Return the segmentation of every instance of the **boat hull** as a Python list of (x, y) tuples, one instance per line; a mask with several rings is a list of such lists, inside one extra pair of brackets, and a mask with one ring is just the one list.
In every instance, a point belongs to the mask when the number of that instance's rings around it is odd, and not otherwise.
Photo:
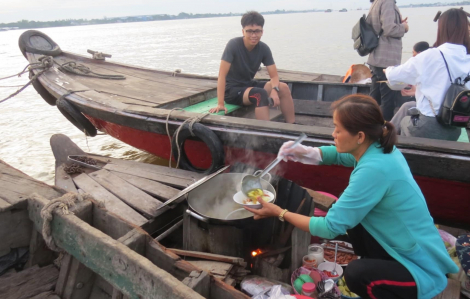
[[(426, 199), (431, 214), (436, 222), (453, 226), (470, 227), (470, 219), (467, 214), (470, 209), (470, 183), (454, 181), (438, 178), (427, 177), (420, 175), (413, 175)], [(272, 171), (276, 174), (293, 181), (302, 186), (310, 189), (328, 192), (338, 196), (342, 193), (347, 186), (352, 169), (340, 166), (314, 166), (291, 162), (287, 163), (283, 162)], [(105, 121), (97, 118), (89, 117), (98, 129), (130, 145), (165, 159), (170, 159), (171, 146), (167, 135), (132, 128)], [(268, 151), (253, 150), (226, 144), (225, 148), (226, 164), (231, 165), (238, 163), (243, 163), (254, 167), (263, 168), (276, 158), (276, 154)], [(201, 168), (209, 168), (211, 161), (210, 151), (203, 142), (189, 140), (185, 146), (186, 153), (193, 164)]]

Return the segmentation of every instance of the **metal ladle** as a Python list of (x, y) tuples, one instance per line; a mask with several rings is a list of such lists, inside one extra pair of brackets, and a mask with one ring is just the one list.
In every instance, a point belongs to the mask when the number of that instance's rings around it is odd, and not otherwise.
[[(241, 190), (245, 195), (248, 195), (248, 192), (254, 189), (263, 189), (261, 183), (260, 179), (276, 166), (283, 158), (282, 156), (278, 156), (275, 160), (268, 165), (259, 175), (257, 170), (253, 175), (247, 175), (242, 179)], [(302, 133), (289, 148), (293, 148), (295, 147), (307, 138), (306, 134)]]
[(338, 243), (336, 243), (335, 248), (335, 253), (334, 264), (334, 268), (332, 272), (331, 272), (333, 276), (337, 276), (336, 265), (337, 252), (338, 248)]

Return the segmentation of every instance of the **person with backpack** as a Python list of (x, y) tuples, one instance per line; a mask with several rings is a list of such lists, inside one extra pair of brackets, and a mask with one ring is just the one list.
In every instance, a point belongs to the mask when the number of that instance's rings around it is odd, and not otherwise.
[[(469, 23), (465, 11), (458, 9), (449, 9), (440, 16), (438, 24), (437, 40), (432, 48), (408, 60), (405, 64), (394, 67), (389, 67), (384, 71), (390, 84), (406, 83), (412, 85), (416, 85), (416, 101), (417, 115), (406, 116), (400, 121), (401, 135), (454, 141), (458, 140), (461, 133), (461, 128), (452, 126), (445, 126), (439, 123), (436, 119), (447, 92), (454, 81), (459, 78), (463, 82), (470, 72), (470, 38), (468, 34)], [(465, 87), (470, 88), (470, 83), (466, 83)]]
[(400, 96), (400, 92), (391, 90), (386, 84), (381, 82), (386, 80), (383, 70), (388, 67), (401, 64), (402, 54), (402, 38), (409, 29), (407, 19), (402, 20), (400, 12), (394, 0), (371, 0), (372, 4), (367, 17), (366, 22), (371, 25), (376, 33), (380, 36), (377, 47), (370, 53), (367, 62), (371, 69), (372, 75), (372, 82), (370, 96), (374, 98), (381, 107), (385, 120), (390, 121), (393, 117), (395, 106), (395, 100)]

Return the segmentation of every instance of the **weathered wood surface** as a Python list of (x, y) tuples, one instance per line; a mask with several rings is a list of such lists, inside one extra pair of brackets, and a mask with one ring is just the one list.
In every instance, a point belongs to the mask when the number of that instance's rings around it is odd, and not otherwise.
[(114, 174), (131, 184), (145, 192), (156, 197), (165, 201), (171, 198), (177, 194), (179, 190), (152, 180), (147, 179), (128, 174), (118, 172), (114, 172)]
[(234, 266), (233, 264), (214, 261), (200, 260), (196, 260), (194, 261), (190, 261), (188, 262), (194, 265), (198, 268), (208, 272), (209, 273), (210, 273), (216, 277), (221, 279), (224, 280), (233, 268)]
[(104, 169), (115, 172), (119, 172), (136, 176), (159, 182), (167, 185), (172, 186), (183, 189), (195, 182), (195, 180), (189, 178), (173, 175), (170, 173), (166, 174), (162, 171), (153, 171), (142, 168), (140, 168), (136, 165), (132, 166), (111, 164), (107, 164)]
[(178, 178), (186, 179), (190, 181), (196, 181), (206, 176), (203, 174), (181, 169), (171, 168), (165, 166), (127, 160), (110, 157), (104, 157), (97, 155), (92, 154), (88, 154), (89, 157), (99, 160), (100, 162), (122, 166), (132, 166), (149, 172), (163, 174)]
[(58, 277), (59, 271), (52, 265), (41, 268), (35, 266), (28, 269), (6, 277), (0, 277), (0, 297), (4, 299), (24, 299), (33, 297), (45, 292), (50, 291), (54, 288)]
[(294, 99), (294, 105), (296, 113), (296, 114), (305, 115), (316, 116), (327, 117), (331, 118), (332, 116), (331, 106), (331, 102), (325, 102), (309, 100), (302, 100)]
[(319, 209), (324, 211), (328, 211), (336, 201), (335, 199), (315, 191), (307, 188), (305, 188), (314, 201), (315, 207), (315, 208), (319, 208)]
[(69, 155), (82, 155), (86, 153), (81, 149), (67, 136), (63, 134), (54, 134), (50, 139), (51, 148), (55, 158), (59, 165), (66, 162)]
[(26, 207), (26, 200), (29, 195), (35, 192), (47, 198), (55, 198), (60, 197), (63, 193), (63, 191), (32, 178), (20, 171), (10, 166), (0, 159), (0, 212), (6, 211), (15, 208), (22, 208)]
[[(2, 256), (9, 253), (11, 248), (15, 248), (29, 246), (32, 232), (31, 227), (32, 229), (31, 221), (29, 220), (28, 213), (26, 209), (21, 209), (17, 210), (16, 209), (12, 210), (8, 210), (4, 212), (0, 212), (0, 240), (3, 240), (0, 243), (0, 256)], [(2, 191), (0, 189), (0, 197)]]
[[(202, 297), (170, 275), (124, 245), (101, 232), (79, 219), (76, 215), (60, 215), (54, 212), (54, 217), (51, 223), (52, 229), (52, 235), (56, 244), (71, 254), (78, 260), (93, 271), (104, 278), (115, 287), (120, 289), (123, 293), (133, 298), (176, 298), (202, 298)], [(37, 230), (41, 230), (43, 221), (40, 215), (40, 211), (47, 202), (45, 198), (37, 197), (29, 200), (30, 217), (35, 224)]]
[[(29, 268), (35, 265), (39, 265), (41, 267), (51, 264), (57, 256), (55, 252), (51, 251), (47, 246), (41, 234), (37, 230), (32, 229), (29, 252), (29, 257), (27, 262), (24, 268)], [(30, 223), (30, 227), (32, 228), (32, 223)], [(29, 215), (28, 218), (29, 220)]]
[[(331, 75), (316, 73), (305, 72), (295, 71), (290, 70), (278, 69), (279, 79), (283, 81), (303, 81), (326, 82), (330, 82), (341, 83), (343, 76), (335, 75)], [(259, 79), (269, 80), (270, 78), (266, 68), (262, 67), (256, 74), (254, 78)]]
[(205, 298), (208, 298), (210, 294), (211, 285), (211, 277), (207, 272), (203, 271), (192, 271), (189, 276), (182, 281), (183, 283), (198, 293)]
[(203, 252), (193, 251), (183, 250), (179, 249), (169, 248), (168, 250), (172, 251), (173, 252), (178, 255), (183, 256), (192, 257), (202, 259), (215, 261), (234, 264), (242, 266), (246, 266), (246, 263), (243, 258), (220, 255)]
[[(144, 224), (148, 220), (133, 209), (121, 199), (112, 193), (101, 184), (97, 180), (95, 176), (89, 177), (91, 176), (87, 174), (83, 173), (74, 178), (73, 180), (77, 186), (85, 192), (91, 195), (98, 201), (103, 203), (105, 208), (109, 211), (113, 213), (131, 223), (135, 225), (140, 226)], [(112, 190), (112, 184), (105, 184)], [(125, 201), (131, 201), (130, 198)], [(119, 186), (115, 186), (115, 188), (119, 188)]]
[(64, 299), (62, 298), (61, 298), (55, 293), (51, 291), (47, 291), (47, 292), (42, 293), (30, 298), (31, 299)]
[(436, 296), (432, 299), (457, 299), (462, 298), (460, 292), (461, 287), (460, 282), (452, 279), (448, 279), (448, 284), (445, 290), (437, 296)]
[(153, 217), (157, 215), (158, 208), (162, 203), (158, 200), (132, 185), (126, 181), (106, 170), (102, 169), (103, 170), (96, 171), (90, 174), (90, 177), (117, 197), (135, 209), (141, 212), (149, 218)]
[(95, 277), (95, 273), (86, 267), (75, 258), (69, 254), (65, 254), (61, 262), (61, 266), (59, 276), (55, 290), (56, 293), (63, 299), (75, 299), (88, 298), (91, 293)]

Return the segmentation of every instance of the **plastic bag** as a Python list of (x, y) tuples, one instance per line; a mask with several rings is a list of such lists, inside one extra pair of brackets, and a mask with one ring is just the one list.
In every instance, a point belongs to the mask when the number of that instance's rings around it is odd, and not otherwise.
[(281, 285), (276, 285), (274, 286), (273, 286), (269, 289), (264, 291), (264, 292), (253, 297), (251, 298), (254, 299), (295, 299), (295, 297), (289, 295), (289, 292), (284, 289)]
[[(250, 295), (253, 296), (252, 299), (271, 299), (271, 294), (275, 291), (283, 295), (288, 295), (291, 293), (286, 289), (280, 285), (276, 285), (272, 282), (259, 276), (252, 276), (254, 275), (245, 277), (241, 283), (241, 289)], [(281, 299), (285, 299), (282, 297), (278, 297)], [(273, 299), (279, 299), (278, 298), (274, 297)]]

